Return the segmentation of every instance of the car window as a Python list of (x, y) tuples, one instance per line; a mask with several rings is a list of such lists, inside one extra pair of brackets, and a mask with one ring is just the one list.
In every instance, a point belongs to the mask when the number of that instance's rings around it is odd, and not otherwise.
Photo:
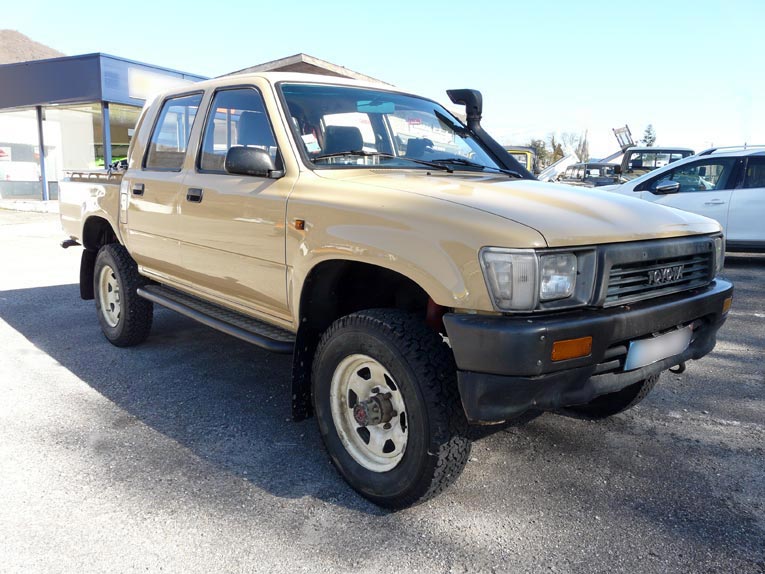
[(202, 98), (202, 94), (193, 94), (169, 99), (164, 103), (151, 137), (147, 155), (144, 164), (145, 169), (153, 169), (175, 171), (180, 171), (184, 161), (191, 130)]
[(765, 157), (750, 157), (748, 160), (743, 186), (745, 188), (765, 188)]
[(303, 157), (314, 167), (356, 169), (371, 165), (390, 168), (429, 169), (410, 160), (453, 162), (461, 169), (481, 170), (485, 167), (497, 169), (498, 165), (456, 117), (436, 103), (422, 98), (362, 87), (301, 84), (280, 84), (279, 88), (292, 121), (292, 128), (299, 143), (303, 144)]
[(220, 91), (214, 97), (205, 127), (199, 166), (204, 171), (225, 172), (225, 158), (228, 151), (232, 146), (254, 146), (268, 151), (272, 158), (276, 160), (277, 149), (275, 140), (260, 93), (254, 87)]
[(669, 171), (651, 181), (647, 189), (653, 191), (662, 182), (669, 180), (680, 184), (679, 192), (709, 191), (726, 188), (727, 182), (730, 177), (735, 161), (731, 158), (716, 158), (684, 165)]

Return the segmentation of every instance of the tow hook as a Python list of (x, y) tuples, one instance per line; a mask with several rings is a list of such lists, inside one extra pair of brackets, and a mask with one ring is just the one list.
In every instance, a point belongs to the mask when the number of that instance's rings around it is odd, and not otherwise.
[(385, 394), (376, 394), (366, 401), (361, 401), (356, 404), (353, 409), (353, 415), (356, 422), (363, 427), (373, 426), (381, 424), (387, 425), (393, 417), (397, 415), (390, 400), (391, 396), (390, 392)]
[(669, 369), (669, 371), (675, 374), (681, 374), (686, 370), (686, 366), (685, 362), (682, 362), (676, 366)]

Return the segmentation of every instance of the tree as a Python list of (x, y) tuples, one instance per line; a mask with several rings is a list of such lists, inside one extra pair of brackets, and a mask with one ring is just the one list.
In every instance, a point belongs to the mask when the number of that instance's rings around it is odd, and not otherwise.
[(550, 164), (554, 163), (561, 159), (566, 155), (560, 142), (556, 141), (555, 133), (551, 133), (549, 136), (550, 142), (550, 152), (551, 156), (550, 160)]
[(584, 135), (580, 138), (577, 146), (576, 147), (575, 152), (580, 162), (587, 162), (589, 159), (589, 148), (587, 136), (588, 136), (588, 132), (586, 129)]
[(645, 129), (643, 137), (641, 141), (646, 147), (651, 147), (655, 144), (656, 140), (656, 134), (652, 124), (648, 124), (648, 125)]
[(536, 151), (538, 165), (541, 167), (546, 167), (550, 163), (550, 154), (546, 146), (544, 141), (540, 139), (533, 139), (528, 142), (527, 146), (532, 148)]

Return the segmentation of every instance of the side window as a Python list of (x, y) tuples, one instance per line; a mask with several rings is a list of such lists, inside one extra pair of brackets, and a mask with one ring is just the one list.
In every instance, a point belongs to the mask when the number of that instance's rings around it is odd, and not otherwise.
[(687, 156), (681, 153), (671, 153), (670, 156), (670, 163), (680, 160)]
[(672, 170), (653, 180), (648, 187), (648, 190), (653, 191), (659, 183), (667, 180), (680, 183), (680, 192), (711, 191), (726, 188), (727, 181), (730, 177), (735, 160), (730, 158), (712, 159), (685, 165)]
[(228, 151), (232, 146), (255, 146), (267, 150), (276, 163), (277, 153), (276, 142), (269, 121), (262, 98), (259, 92), (253, 88), (244, 88), (220, 91), (215, 94), (205, 126), (199, 165), (201, 170), (225, 173), (225, 158)]
[(184, 161), (192, 126), (202, 98), (201, 93), (169, 99), (164, 103), (150, 140), (148, 151), (144, 164), (145, 169), (154, 169), (174, 171), (180, 171)]
[(747, 164), (746, 172), (743, 185), (744, 188), (765, 188), (765, 157), (749, 157)]

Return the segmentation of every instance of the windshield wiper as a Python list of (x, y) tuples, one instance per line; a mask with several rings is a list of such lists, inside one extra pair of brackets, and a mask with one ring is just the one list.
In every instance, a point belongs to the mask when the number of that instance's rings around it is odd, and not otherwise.
[(398, 160), (402, 160), (427, 166), (444, 171), (448, 173), (453, 173), (453, 170), (447, 165), (429, 161), (410, 158), (403, 156), (397, 156), (382, 152), (359, 150), (344, 151), (318, 155), (312, 158), (312, 161), (337, 157), (361, 156), (362, 157), (378, 157)]
[(519, 178), (524, 178), (520, 173), (516, 171), (492, 166), (488, 166), (462, 158), (444, 158), (442, 159), (429, 160), (433, 163), (442, 164), (453, 164), (479, 168), (483, 170), (491, 170)]

